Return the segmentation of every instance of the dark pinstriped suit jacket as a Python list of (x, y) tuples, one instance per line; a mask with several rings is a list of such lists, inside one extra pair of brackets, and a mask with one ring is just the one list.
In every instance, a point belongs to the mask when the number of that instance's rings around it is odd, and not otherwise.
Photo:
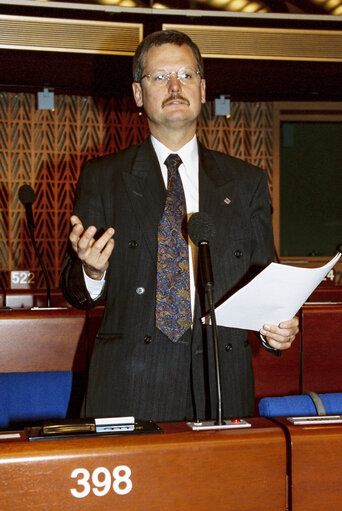
[[(96, 341), (91, 363), (85, 413), (89, 416), (132, 415), (140, 419), (150, 419), (159, 421), (184, 420), (191, 374), (198, 418), (216, 417), (216, 390), (212, 351), (211, 330), (201, 325), (199, 319), (205, 308), (197, 294), (193, 332), (184, 335), (178, 343), (172, 343), (154, 327), (154, 317), (157, 241), (157, 227), (164, 208), (165, 189), (156, 155), (149, 138), (142, 143), (119, 153), (87, 162), (81, 174), (77, 187), (74, 212), (81, 218), (85, 227), (95, 225), (100, 231), (110, 226), (115, 227), (115, 247), (111, 257), (104, 294), (95, 302), (91, 300), (83, 281), (81, 264), (70, 250), (67, 255), (61, 278), (61, 286), (66, 297), (75, 307), (89, 308), (106, 299), (105, 313)], [(210, 245), (215, 283), (215, 301), (239, 284), (253, 268), (267, 265), (273, 258), (273, 241), (266, 173), (253, 166), (224, 154), (208, 150), (199, 143), (199, 163), (200, 211), (206, 211), (216, 227), (216, 236)], [(223, 416), (247, 416), (253, 414), (253, 375), (250, 349), (245, 331), (218, 327), (222, 377)]]

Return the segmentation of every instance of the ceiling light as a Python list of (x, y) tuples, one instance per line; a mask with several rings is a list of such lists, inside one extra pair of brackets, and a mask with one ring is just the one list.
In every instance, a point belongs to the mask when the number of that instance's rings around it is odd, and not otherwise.
[(242, 11), (252, 13), (260, 11), (260, 9), (262, 9), (261, 5), (257, 2), (250, 2)]
[(208, 3), (212, 6), (216, 8), (220, 8), (222, 9), (227, 8), (227, 6), (228, 0), (212, 0)]
[(229, 10), (236, 11), (240, 11), (240, 12), (245, 8), (248, 3), (246, 0), (231, 0), (228, 7), (229, 7)]

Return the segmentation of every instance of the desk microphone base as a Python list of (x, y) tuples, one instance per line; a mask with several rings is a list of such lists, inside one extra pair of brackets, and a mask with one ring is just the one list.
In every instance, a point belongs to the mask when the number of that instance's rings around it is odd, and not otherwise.
[(187, 424), (193, 431), (214, 430), (222, 430), (229, 429), (244, 428), (251, 427), (251, 423), (248, 422), (243, 419), (228, 419), (223, 421), (223, 424), (220, 425), (216, 423), (216, 421), (191, 422), (187, 422)]

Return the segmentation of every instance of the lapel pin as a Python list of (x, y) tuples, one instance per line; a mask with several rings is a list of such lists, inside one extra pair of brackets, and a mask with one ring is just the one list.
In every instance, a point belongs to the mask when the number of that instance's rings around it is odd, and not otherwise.
[(227, 206), (228, 205), (232, 202), (231, 201), (227, 196), (224, 200), (224, 202)]

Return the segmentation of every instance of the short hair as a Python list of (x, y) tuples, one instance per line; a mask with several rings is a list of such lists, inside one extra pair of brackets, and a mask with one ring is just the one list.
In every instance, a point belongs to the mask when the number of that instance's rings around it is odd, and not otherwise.
[(140, 83), (142, 78), (146, 62), (146, 56), (148, 51), (153, 47), (160, 46), (166, 44), (174, 44), (179, 46), (186, 45), (190, 47), (194, 54), (200, 75), (203, 79), (204, 73), (204, 68), (203, 61), (198, 46), (193, 42), (189, 36), (182, 32), (173, 30), (167, 30), (163, 31), (158, 31), (150, 34), (143, 39), (137, 49), (133, 58), (133, 81)]

